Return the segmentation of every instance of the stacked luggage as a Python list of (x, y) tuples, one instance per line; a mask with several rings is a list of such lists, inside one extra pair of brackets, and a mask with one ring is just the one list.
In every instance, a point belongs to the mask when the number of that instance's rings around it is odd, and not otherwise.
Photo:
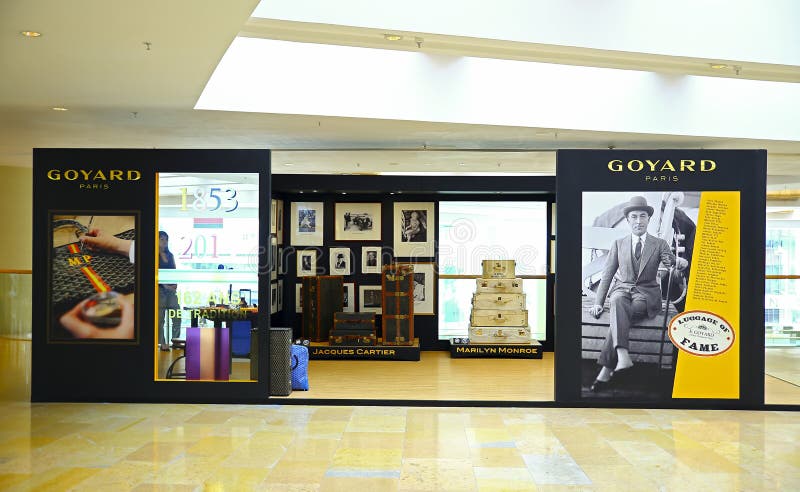
[(529, 326), (525, 295), (522, 289), (522, 279), (515, 277), (515, 260), (482, 260), (483, 277), (477, 280), (476, 292), (473, 296), (469, 330), (469, 342), (476, 344), (525, 344), (531, 342), (531, 331)]

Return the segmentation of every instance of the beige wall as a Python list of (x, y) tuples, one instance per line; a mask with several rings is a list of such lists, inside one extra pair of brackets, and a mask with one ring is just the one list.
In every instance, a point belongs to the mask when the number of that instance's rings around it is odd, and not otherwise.
[(3, 216), (0, 246), (0, 270), (31, 270), (32, 240), (32, 168), (0, 166), (0, 210)]

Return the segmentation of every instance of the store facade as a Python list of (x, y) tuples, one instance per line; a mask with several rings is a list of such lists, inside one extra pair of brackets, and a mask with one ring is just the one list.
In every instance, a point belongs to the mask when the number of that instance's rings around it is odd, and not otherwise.
[[(559, 151), (559, 178), (538, 176), (438, 176), (270, 175), (269, 151), (147, 150), (39, 150), (34, 153), (34, 305), (47, 307), (34, 312), (33, 400), (114, 401), (321, 402), (312, 398), (270, 399), (270, 328), (290, 328), (292, 340), (307, 340), (312, 366), (323, 360), (346, 381), (349, 369), (374, 363), (375, 377), (399, 386), (427, 383), (404, 379), (405, 366), (435, 353), (444, 370), (430, 371), (428, 378), (468, 380), (472, 369), (503, 379), (503, 364), (514, 358), (524, 366), (511, 377), (527, 379), (545, 355), (555, 350), (554, 399), (481, 398), (472, 391), (461, 399), (409, 398), (405, 392), (376, 400), (371, 394), (324, 401), (384, 403), (538, 405), (609, 405), (756, 408), (763, 405), (763, 243), (764, 221), (751, 220), (744, 210), (764, 210), (765, 153), (742, 151), (649, 151), (634, 156), (632, 151)], [(704, 232), (712, 221), (726, 224), (727, 260), (689, 269), (696, 275), (673, 275), (667, 258), (653, 267), (659, 278), (674, 279), (680, 291), (675, 298), (665, 296), (651, 325), (630, 335), (631, 361), (603, 391), (592, 390), (601, 345), (613, 324), (601, 315), (596, 323), (586, 319), (609, 248), (588, 241), (627, 234), (624, 207), (634, 197), (649, 199), (650, 217), (682, 223), (684, 229), (648, 228), (647, 232), (664, 241), (675, 256), (687, 256), (687, 231), (707, 239), (721, 231)], [(312, 279), (337, 278), (342, 287), (335, 311), (348, 315), (362, 313), (372, 320), (376, 342), (352, 346), (331, 339), (331, 332), (312, 338), (305, 326)], [(680, 313), (707, 310), (730, 325), (729, 345), (694, 354), (669, 332)], [(519, 283), (519, 296), (504, 297), (492, 290), (491, 302), (520, 303), (482, 320), (481, 279), (491, 279), (483, 260), (513, 261), (512, 273), (495, 277)], [(406, 316), (388, 311), (385, 267), (410, 264), (413, 274)], [(677, 382), (693, 379), (681, 370), (697, 360), (712, 361), (723, 393), (682, 393)], [(136, 244), (126, 255), (99, 250), (102, 226), (114, 227), (112, 237)], [(716, 272), (708, 281), (722, 286), (697, 305), (697, 271)], [(92, 331), (70, 318), (97, 323), (104, 309), (112, 313), (97, 333), (110, 339), (80, 338)], [(79, 279), (83, 289), (60, 287), (62, 278)], [(708, 219), (709, 204), (721, 201), (725, 210)], [(133, 313), (133, 331), (117, 331), (129, 313)], [(656, 390), (643, 389), (641, 380), (664, 383)], [(677, 289), (670, 283), (657, 289), (670, 293)], [(722, 306), (706, 304), (724, 296)], [(395, 332), (386, 332), (391, 317)]]

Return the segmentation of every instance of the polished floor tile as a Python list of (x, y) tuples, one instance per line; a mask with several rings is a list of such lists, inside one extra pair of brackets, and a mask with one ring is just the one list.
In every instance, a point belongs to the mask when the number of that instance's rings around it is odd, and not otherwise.
[(29, 395), (4, 394), (0, 400), (0, 489), (4, 491), (330, 491), (657, 491), (712, 490), (716, 491), (800, 491), (800, 413), (784, 411), (767, 412), (623, 409), (517, 408), (437, 408), (265, 405), (224, 405), (28, 403)]

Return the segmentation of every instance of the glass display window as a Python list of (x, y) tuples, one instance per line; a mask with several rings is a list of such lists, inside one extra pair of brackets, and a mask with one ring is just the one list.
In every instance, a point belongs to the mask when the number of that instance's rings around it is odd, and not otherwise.
[(472, 306), (472, 297), (476, 290), (476, 279), (481, 277), (483, 272), (482, 261), (488, 259), (515, 260), (515, 277), (523, 278), (523, 289), (531, 334), (534, 339), (544, 340), (546, 336), (547, 251), (549, 238), (547, 220), (547, 203), (530, 201), (523, 202), (497, 201), (486, 202), (442, 201), (439, 205), (439, 291), (438, 304), (440, 340), (467, 336)]
[(154, 314), (156, 335), (156, 379), (214, 380), (233, 381), (251, 380), (249, 341), (261, 301), (258, 296), (259, 213), (258, 174), (252, 173), (159, 173), (157, 182), (158, 190), (156, 258), (157, 309)]

